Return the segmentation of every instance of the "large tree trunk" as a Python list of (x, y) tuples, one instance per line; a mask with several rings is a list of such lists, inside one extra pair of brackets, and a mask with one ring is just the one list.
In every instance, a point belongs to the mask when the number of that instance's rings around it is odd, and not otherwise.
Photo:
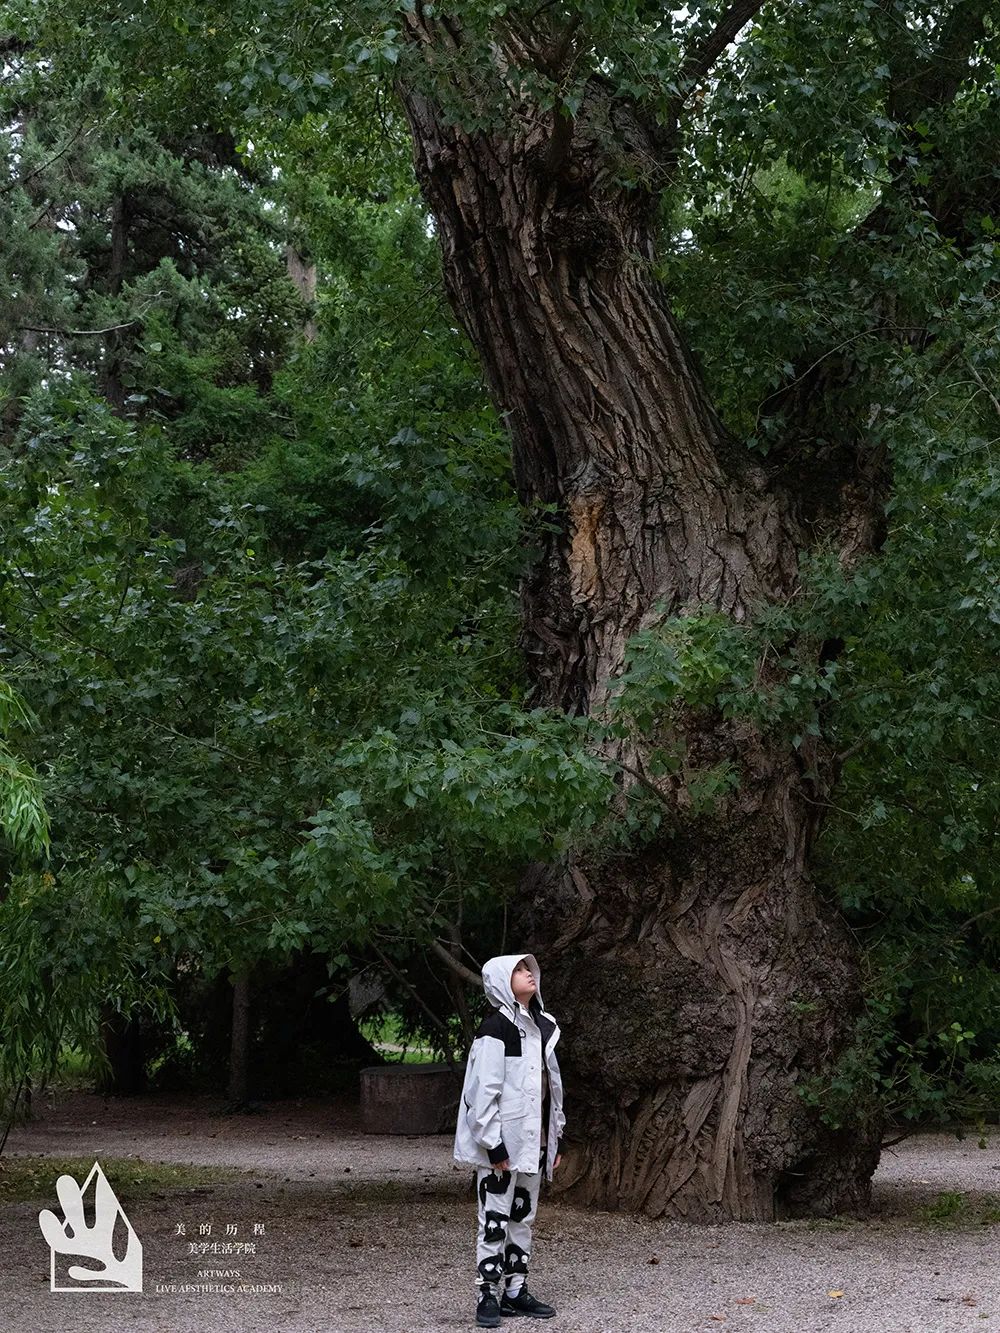
[(101, 1040), (108, 1063), (107, 1071), (97, 1080), (97, 1090), (106, 1096), (131, 1096), (141, 1094), (146, 1088), (145, 1060), (147, 1055), (146, 1044), (140, 1021), (119, 1012), (109, 1003), (102, 1008), (101, 1023)]
[(234, 977), (232, 986), (231, 1035), (227, 1092), (230, 1100), (237, 1108), (246, 1105), (249, 1099), (250, 1022), (251, 996), (249, 971), (243, 970)]
[[(799, 553), (817, 530), (838, 541), (845, 562), (869, 548), (878, 527), (879, 487), (846, 451), (824, 470), (823, 492), (813, 495), (797, 476), (766, 471), (717, 421), (652, 270), (655, 199), (641, 189), (621, 189), (593, 125), (609, 122), (613, 142), (641, 156), (644, 130), (621, 101), (585, 106), (571, 130), (529, 113), (506, 134), (467, 133), (446, 121), (426, 96), (404, 89), (419, 179), (439, 228), (448, 296), (480, 355), (493, 396), (511, 429), (516, 486), (522, 502), (555, 504), (556, 522), (523, 589), (524, 644), (541, 702), (603, 717), (629, 636), (663, 616), (711, 610), (746, 623), (757, 605), (795, 595)], [(864, 1206), (878, 1153), (877, 1125), (852, 1126), (838, 1136), (823, 1127), (798, 1094), (803, 1080), (839, 1054), (850, 1037), (859, 997), (856, 952), (834, 908), (818, 899), (807, 866), (834, 760), (815, 739), (796, 749), (709, 708), (665, 717), (663, 734), (614, 743), (626, 786), (639, 773), (671, 810), (660, 839), (633, 856), (531, 872), (522, 891), (523, 923), (544, 964), (565, 1025), (571, 1148), (561, 1182), (583, 1201), (699, 1220), (768, 1219), (788, 1210), (853, 1210)], [(741, 785), (708, 815), (694, 813), (683, 777), (653, 778), (644, 764), (650, 745), (669, 739), (685, 748), (687, 773), (729, 760)]]
[[(126, 191), (115, 197), (112, 205), (111, 226), (111, 244), (106, 286), (110, 295), (119, 296), (122, 290), (128, 257), (130, 221), (130, 197)], [(124, 410), (126, 396), (122, 378), (126, 341), (123, 330), (115, 328), (106, 334), (101, 379), (101, 390), (116, 413), (121, 414)]]

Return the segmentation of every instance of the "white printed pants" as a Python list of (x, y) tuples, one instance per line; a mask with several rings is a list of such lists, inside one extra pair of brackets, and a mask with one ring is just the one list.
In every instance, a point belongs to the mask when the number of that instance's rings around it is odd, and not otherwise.
[(480, 1168), (477, 1173), (478, 1216), (477, 1263), (477, 1284), (491, 1289), (499, 1299), (509, 1278), (517, 1276), (522, 1282), (527, 1273), (531, 1248), (532, 1226), (536, 1212), (542, 1175), (541, 1170), (531, 1174), (509, 1170), (501, 1172)]

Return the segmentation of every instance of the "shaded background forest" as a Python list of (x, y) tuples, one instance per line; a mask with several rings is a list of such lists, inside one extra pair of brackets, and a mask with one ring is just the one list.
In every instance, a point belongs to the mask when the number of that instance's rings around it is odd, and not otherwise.
[[(234, 1099), (349, 1086), (354, 1069), (377, 1058), (358, 1021), (381, 1006), (437, 1053), (460, 1057), (477, 1004), (461, 973), (506, 946), (506, 904), (525, 862), (642, 841), (662, 818), (655, 795), (633, 788), (625, 821), (606, 818), (616, 775), (587, 742), (594, 724), (533, 706), (518, 642), (516, 587), (546, 513), (521, 509), (512, 491), (508, 440), (443, 297), (436, 241), (411, 176), (406, 137), (376, 88), (367, 118), (303, 117), (290, 126), (260, 124), (239, 141), (151, 101), (145, 122), (106, 93), (99, 66), (71, 81), (28, 45), (9, 40), (0, 85), (5, 167), (0, 193), (0, 672), (27, 708), (4, 707), (6, 763), (45, 800), (49, 851), (6, 848), (0, 892), (1, 1083), (8, 1096), (79, 1051), (108, 1087), (228, 1089)], [(833, 1122), (851, 1100), (884, 1098), (896, 1124), (993, 1119), (1000, 1102), (997, 872), (1000, 603), (997, 588), (996, 352), (988, 302), (953, 290), (929, 243), (920, 266), (898, 273), (938, 304), (941, 380), (916, 359), (887, 362), (881, 421), (894, 447), (897, 486), (886, 549), (848, 581), (817, 559), (793, 628), (843, 640), (835, 670), (794, 673), (768, 705), (793, 733), (821, 721), (847, 758), (817, 870), (864, 947), (867, 999), (855, 1046), (824, 1085), (803, 1089)], [(730, 417), (767, 449), (768, 402), (807, 330), (829, 345), (864, 340), (850, 292), (833, 293), (809, 273), (874, 196), (833, 176), (824, 191), (791, 162), (746, 173), (738, 225), (709, 188), (664, 217), (665, 263), (696, 352)], [(680, 681), (734, 699), (745, 689), (738, 650), (709, 623), (672, 647), (636, 641), (622, 703), (638, 717), (663, 704)], [(249, 1011), (248, 1049), (232, 1051), (232, 1015)], [(720, 770), (690, 786), (708, 804), (728, 779)], [(792, 611), (773, 615), (775, 653), (791, 635)]]

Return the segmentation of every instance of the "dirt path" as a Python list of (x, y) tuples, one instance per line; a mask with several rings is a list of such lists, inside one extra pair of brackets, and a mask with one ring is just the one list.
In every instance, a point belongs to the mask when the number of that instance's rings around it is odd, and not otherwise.
[[(34, 1124), (11, 1132), (9, 1153), (227, 1166), (237, 1172), (228, 1182), (122, 1202), (144, 1246), (143, 1293), (50, 1293), (49, 1256), (36, 1221), (39, 1206), (57, 1207), (53, 1179), (49, 1197), (0, 1209), (0, 1327), (7, 1333), (119, 1333), (353, 1333), (401, 1329), (407, 1332), (472, 1328), (474, 1213), (467, 1172), (450, 1161), (451, 1139), (366, 1137), (352, 1109), (311, 1101), (282, 1102), (257, 1115), (224, 1116), (214, 1100), (149, 1099), (112, 1101), (76, 1093), (40, 1110)], [(1000, 1327), (1000, 1154), (996, 1138), (985, 1151), (975, 1140), (923, 1135), (887, 1152), (877, 1178), (878, 1215), (869, 1222), (796, 1222), (772, 1226), (690, 1227), (610, 1214), (587, 1214), (543, 1196), (530, 1286), (560, 1309), (552, 1333), (674, 1333), (720, 1329), (774, 1333), (916, 1333)], [(189, 1245), (256, 1244), (256, 1253), (197, 1256)], [(177, 1290), (183, 1286), (237, 1286), (241, 1281), (259, 1288), (251, 1293)], [(241, 1273), (237, 1278), (198, 1278), (207, 1269)]]

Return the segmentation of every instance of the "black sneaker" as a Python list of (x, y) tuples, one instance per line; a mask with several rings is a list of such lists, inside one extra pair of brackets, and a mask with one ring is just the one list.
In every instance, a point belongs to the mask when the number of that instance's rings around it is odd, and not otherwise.
[(495, 1296), (489, 1288), (483, 1287), (481, 1292), (476, 1314), (476, 1324), (481, 1327), (495, 1328), (500, 1326), (502, 1322), (500, 1306)]
[(556, 1310), (551, 1306), (539, 1301), (528, 1291), (526, 1286), (522, 1286), (517, 1296), (511, 1296), (505, 1292), (502, 1297), (500, 1305), (500, 1311), (502, 1316), (526, 1316), (536, 1318), (550, 1318), (556, 1314)]

